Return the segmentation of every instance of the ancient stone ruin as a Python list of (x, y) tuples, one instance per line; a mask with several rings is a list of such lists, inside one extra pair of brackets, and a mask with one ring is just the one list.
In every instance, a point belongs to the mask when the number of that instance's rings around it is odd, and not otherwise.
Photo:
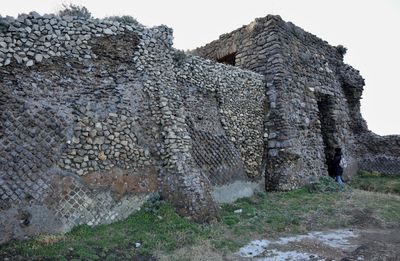
[(172, 30), (164, 26), (148, 28), (139, 24), (68, 16), (31, 14), (0, 19), (0, 242), (41, 233), (64, 232), (79, 224), (95, 225), (108, 223), (127, 217), (150, 198), (158, 195), (172, 203), (179, 213), (200, 222), (208, 221), (216, 215), (216, 203), (232, 201), (240, 197), (251, 195), (256, 189), (287, 190), (298, 188), (328, 174), (328, 162), (335, 147), (342, 147), (349, 166), (346, 170), (348, 176), (360, 169), (373, 170), (391, 174), (400, 173), (400, 138), (396, 136), (381, 137), (370, 132), (360, 113), (360, 103), (364, 82), (358, 71), (343, 62), (344, 48), (331, 46), (326, 42), (277, 16), (266, 16), (223, 36), (217, 40), (188, 54), (172, 48)]

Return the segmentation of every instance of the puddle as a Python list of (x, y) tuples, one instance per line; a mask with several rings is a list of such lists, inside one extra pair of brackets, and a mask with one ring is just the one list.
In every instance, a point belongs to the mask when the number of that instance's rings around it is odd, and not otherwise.
[[(332, 230), (321, 232), (313, 232), (303, 235), (284, 237), (274, 240), (255, 240), (240, 249), (238, 254), (242, 257), (254, 258), (254, 260), (264, 261), (277, 260), (312, 260), (319, 261), (326, 260), (320, 254), (310, 250), (314, 250), (317, 248), (324, 248), (333, 249), (339, 251), (345, 251), (357, 247), (350, 242), (350, 239), (358, 237), (358, 235), (355, 231), (340, 229), (342, 230)], [(288, 245), (301, 242), (300, 246), (293, 247), (294, 249), (287, 250)], [(307, 244), (311, 246), (307, 248)]]
[(257, 256), (262, 253), (266, 250), (271, 241), (265, 240), (255, 240), (243, 247), (239, 250), (239, 255), (243, 257), (253, 257)]
[(348, 230), (330, 230), (332, 231), (318, 232), (311, 232), (305, 235), (301, 235), (289, 237), (283, 237), (273, 243), (280, 244), (287, 244), (293, 242), (298, 242), (306, 239), (317, 240), (322, 243), (331, 247), (336, 248), (344, 248), (348, 247), (351, 243), (347, 240), (358, 236), (352, 231)]
[(338, 248), (345, 249), (352, 246), (350, 242), (349, 241), (350, 238), (354, 238), (358, 237), (358, 235), (352, 231), (348, 230), (333, 230), (335, 231), (325, 232), (312, 232), (308, 234), (311, 238), (315, 238), (319, 240), (321, 242), (334, 248)]

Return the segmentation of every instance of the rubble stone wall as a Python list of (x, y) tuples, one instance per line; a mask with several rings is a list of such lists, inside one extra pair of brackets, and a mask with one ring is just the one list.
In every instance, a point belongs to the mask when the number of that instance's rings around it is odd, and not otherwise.
[(221, 35), (219, 39), (191, 52), (206, 58), (226, 63), (225, 56), (233, 54), (235, 66), (252, 70), (265, 75), (267, 83), (266, 90), (269, 108), (265, 122), (266, 135), (265, 149), (268, 153), (266, 157), (265, 182), (267, 190), (288, 190), (305, 185), (322, 175), (328, 174), (330, 162), (336, 147), (342, 147), (347, 164), (344, 175), (351, 176), (360, 168), (369, 170), (377, 169), (391, 173), (400, 173), (398, 161), (398, 137), (380, 137), (369, 132), (366, 123), (360, 114), (360, 103), (364, 82), (358, 71), (343, 62), (342, 48), (331, 46), (326, 42), (289, 22), (285, 22), (278, 16), (268, 16), (257, 20), (228, 34)]
[(375, 134), (371, 132), (367, 132), (357, 137), (361, 145), (358, 148), (360, 157), (359, 166), (360, 169), (372, 172), (377, 172), (385, 174), (396, 175), (400, 174), (400, 136), (396, 135), (380, 136)]
[(116, 21), (65, 16), (32, 14), (0, 18), (0, 223), (0, 243), (13, 239), (44, 233), (64, 232), (79, 224), (95, 225), (108, 223), (124, 218), (139, 208), (149, 198), (158, 196), (171, 202), (180, 214), (201, 222), (212, 220), (218, 212), (215, 203), (232, 201), (243, 196), (248, 196), (265, 184), (266, 190), (288, 190), (300, 187), (329, 172), (329, 163), (335, 147), (342, 147), (347, 161), (346, 176), (360, 169), (394, 174), (400, 172), (400, 144), (398, 136), (381, 137), (370, 132), (360, 113), (360, 103), (364, 82), (358, 71), (343, 62), (343, 48), (332, 47), (326, 42), (277, 16), (261, 18), (187, 54), (172, 48), (172, 29), (165, 26), (148, 28), (136, 23), (121, 23)]
[(42, 233), (64, 232), (79, 224), (94, 225), (108, 223), (124, 218), (139, 208), (147, 199), (158, 195), (172, 202), (179, 212), (201, 222), (213, 219), (216, 211), (215, 204), (222, 196), (216, 197), (214, 191), (221, 193), (221, 188), (243, 184), (253, 191), (262, 180), (260, 173), (263, 157), (264, 115), (265, 111), (264, 76), (237, 68), (186, 55), (172, 48), (172, 30), (164, 26), (149, 28), (136, 24), (125, 24), (107, 20), (32, 14), (1, 20), (3, 26), (0, 32), (0, 204), (0, 226), (1, 242)]
[[(285, 23), (278, 20), (275, 26), (279, 28), (278, 38), (280, 42), (282, 57), (282, 65), (286, 74), (279, 83), (272, 83), (277, 99), (282, 99), (277, 105), (277, 118), (282, 119), (283, 123), (279, 128), (274, 127), (277, 133), (276, 140), (283, 145), (270, 148), (270, 154), (276, 155), (271, 160), (271, 168), (276, 161), (281, 162), (279, 154), (283, 152), (289, 159), (278, 169), (272, 169), (268, 179), (272, 184), (279, 183), (278, 189), (290, 189), (302, 186), (319, 176), (326, 174), (329, 166), (329, 160), (333, 158), (335, 147), (341, 147), (348, 164), (348, 170), (352, 169), (356, 162), (353, 132), (350, 125), (352, 121), (349, 106), (345, 92), (341, 74), (342, 68), (348, 66), (343, 63), (341, 55), (338, 50), (315, 36), (290, 23)], [(356, 83), (345, 88), (363, 88), (364, 81), (355, 69), (349, 77)], [(350, 97), (354, 99), (358, 97)]]

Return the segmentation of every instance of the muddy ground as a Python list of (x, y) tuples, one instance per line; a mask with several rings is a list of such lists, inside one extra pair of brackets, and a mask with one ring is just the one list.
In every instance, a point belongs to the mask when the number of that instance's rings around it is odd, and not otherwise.
[(263, 261), (282, 260), (353, 260), (399, 260), (400, 256), (400, 231), (395, 229), (373, 229), (363, 230), (342, 229), (335, 230), (312, 232), (305, 235), (300, 235), (288, 237), (283, 237), (273, 240), (262, 240), (254, 241), (240, 250), (237, 258), (233, 257), (233, 260), (243, 260), (250, 259)]
[(394, 229), (343, 229), (311, 232), (307, 234), (255, 240), (240, 249), (237, 253), (229, 254), (222, 254), (214, 251), (210, 245), (206, 244), (179, 250), (168, 256), (160, 256), (160, 260), (188, 260), (211, 261), (223, 260), (230, 261), (248, 261), (252, 260), (263, 261), (301, 260), (318, 261), (331, 261), (335, 260), (346, 261), (355, 260), (378, 261), (396, 261), (400, 260), (400, 228)]

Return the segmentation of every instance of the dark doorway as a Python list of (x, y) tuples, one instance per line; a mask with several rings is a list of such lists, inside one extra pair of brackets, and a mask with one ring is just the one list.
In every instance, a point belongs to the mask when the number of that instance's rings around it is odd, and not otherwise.
[(217, 58), (217, 62), (230, 65), (235, 66), (236, 52), (234, 53), (232, 53), (222, 57), (218, 59)]
[(336, 145), (335, 139), (336, 127), (335, 120), (333, 116), (333, 110), (334, 104), (332, 100), (329, 96), (323, 96), (318, 98), (318, 111), (319, 117), (321, 124), (321, 132), (323, 140), (325, 157), (328, 170), (330, 176), (334, 176), (334, 174), (331, 166), (331, 162), (334, 155), (335, 143)]

